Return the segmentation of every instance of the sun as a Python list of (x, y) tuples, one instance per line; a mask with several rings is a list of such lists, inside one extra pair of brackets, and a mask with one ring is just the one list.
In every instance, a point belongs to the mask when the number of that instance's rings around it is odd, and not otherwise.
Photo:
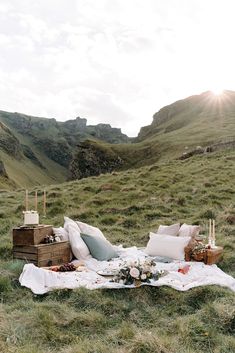
[(224, 93), (224, 89), (223, 89), (219, 87), (216, 87), (212, 89), (211, 92), (216, 96), (220, 96)]

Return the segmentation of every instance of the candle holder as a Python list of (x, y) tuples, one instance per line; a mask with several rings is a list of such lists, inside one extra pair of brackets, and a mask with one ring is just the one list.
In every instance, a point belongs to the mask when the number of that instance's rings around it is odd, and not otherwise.
[(214, 220), (209, 219), (209, 229), (208, 244), (210, 247), (211, 248), (216, 248), (215, 241), (215, 220), (213, 219)]
[(215, 248), (216, 247), (215, 243), (215, 239), (212, 238), (209, 244), (211, 247), (211, 248)]

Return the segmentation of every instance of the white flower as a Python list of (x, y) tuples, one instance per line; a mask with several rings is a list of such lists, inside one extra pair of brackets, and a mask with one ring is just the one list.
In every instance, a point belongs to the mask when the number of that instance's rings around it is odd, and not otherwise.
[(133, 267), (132, 269), (131, 267), (130, 274), (133, 278), (138, 278), (140, 274), (139, 270), (137, 268)]
[(144, 273), (145, 272), (151, 272), (151, 267), (150, 266), (146, 264), (146, 265), (143, 266)]
[(141, 280), (145, 280), (147, 277), (147, 275), (145, 273), (141, 275)]

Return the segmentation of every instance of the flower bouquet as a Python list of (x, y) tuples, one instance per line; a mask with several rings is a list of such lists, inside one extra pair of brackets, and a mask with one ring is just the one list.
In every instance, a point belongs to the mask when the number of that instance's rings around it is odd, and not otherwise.
[(166, 271), (160, 271), (155, 268), (156, 264), (152, 259), (150, 260), (146, 260), (142, 262), (138, 261), (126, 263), (125, 262), (124, 266), (120, 268), (118, 273), (117, 273), (111, 281), (114, 282), (126, 285), (130, 285), (134, 284), (136, 286), (140, 286), (142, 282), (146, 283), (150, 283), (151, 278), (152, 279), (156, 281), (157, 280), (163, 275), (166, 274)]
[(194, 260), (197, 261), (203, 261), (206, 255), (206, 249), (207, 251), (206, 245), (205, 245), (202, 243), (197, 243), (192, 250), (192, 251), (191, 255)]

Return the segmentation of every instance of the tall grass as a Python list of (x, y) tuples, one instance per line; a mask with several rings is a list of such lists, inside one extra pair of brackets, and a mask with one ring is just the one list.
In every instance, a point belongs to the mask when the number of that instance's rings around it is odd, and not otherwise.
[[(126, 353), (230, 353), (235, 352), (235, 306), (234, 293), (227, 289), (216, 286), (201, 287), (182, 293), (167, 287), (142, 287), (137, 289), (107, 290), (88, 291), (84, 289), (55, 291), (43, 296), (35, 296), (28, 289), (20, 287), (18, 280), (23, 264), (19, 261), (12, 261), (12, 250), (11, 233), (12, 227), (22, 222), (22, 210), (23, 190), (15, 192), (6, 191), (0, 194), (0, 352), (7, 353), (103, 353), (109, 352)], [(202, 233), (207, 234), (208, 218), (216, 218), (216, 228), (217, 244), (224, 246), (224, 258), (218, 265), (231, 275), (235, 275), (235, 225), (234, 152), (229, 152), (225, 155), (218, 153), (208, 156), (198, 156), (186, 161), (163, 162), (160, 164), (129, 171), (95, 177), (48, 187), (48, 207), (47, 218), (41, 219), (46, 224), (62, 225), (64, 214), (100, 227), (110, 241), (128, 246), (136, 245), (145, 246), (148, 240), (148, 233), (157, 229), (159, 224), (170, 224), (177, 221), (202, 225)]]

